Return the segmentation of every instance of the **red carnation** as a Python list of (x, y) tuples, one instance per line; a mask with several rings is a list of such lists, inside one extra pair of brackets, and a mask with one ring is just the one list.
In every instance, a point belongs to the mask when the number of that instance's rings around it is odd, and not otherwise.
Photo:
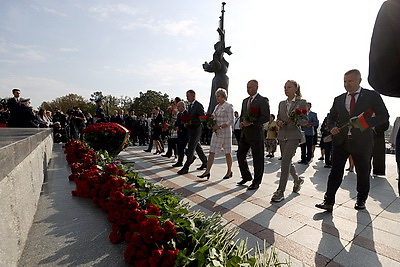
[(295, 109), (295, 113), (298, 115), (301, 115), (302, 113), (303, 112), (299, 109)]
[(251, 106), (250, 109), (254, 117), (257, 117), (259, 113), (259, 109), (256, 107)]
[(302, 114), (307, 114), (307, 112), (308, 112), (306, 108), (304, 108), (301, 110)]

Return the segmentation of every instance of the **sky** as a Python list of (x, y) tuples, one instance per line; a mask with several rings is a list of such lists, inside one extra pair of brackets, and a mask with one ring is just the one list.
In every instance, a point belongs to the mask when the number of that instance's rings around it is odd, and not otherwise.
[[(211, 82), (214, 74), (203, 71), (202, 63), (212, 61), (213, 45), (219, 40), (217, 31), (222, 1), (208, 0), (147, 0), (67, 0), (63, 1), (45, 0), (0, 1), (0, 97), (11, 97), (11, 88), (21, 88), (21, 96), (31, 98), (32, 105), (36, 108), (44, 101), (51, 101), (58, 97), (74, 93), (89, 99), (91, 92), (102, 91), (104, 95), (138, 97), (140, 92), (151, 90), (168, 94), (172, 99), (176, 96), (185, 97), (185, 93), (189, 88), (195, 90), (199, 101), (207, 108), (211, 92)], [(334, 97), (344, 92), (343, 73), (356, 67), (363, 75), (362, 87), (371, 88), (367, 81), (369, 45), (375, 19), (383, 0), (340, 0), (332, 1), (310, 0), (245, 0), (226, 0), (225, 12), (226, 46), (232, 46), (233, 55), (224, 57), (229, 63), (229, 100), (239, 112), (243, 98), (247, 97), (246, 84), (249, 79), (259, 80), (259, 93), (269, 98), (271, 112), (276, 114), (279, 102), (285, 99), (283, 87), (287, 79), (296, 80), (301, 86), (303, 97), (311, 103), (321, 123), (332, 105)], [(399, 100), (382, 96), (389, 111), (391, 124), (400, 113)]]

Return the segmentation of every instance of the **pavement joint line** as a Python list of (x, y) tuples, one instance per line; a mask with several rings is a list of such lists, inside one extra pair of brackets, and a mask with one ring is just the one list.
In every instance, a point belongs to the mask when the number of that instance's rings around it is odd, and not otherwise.
[[(150, 176), (152, 180), (161, 181), (165, 184), (171, 186), (185, 197), (197, 204), (211, 211), (221, 213), (222, 217), (229, 221), (238, 227), (248, 232), (261, 239), (265, 239), (270, 244), (271, 234), (273, 240), (279, 239), (279, 242), (274, 242), (273, 244), (278, 249), (288, 254), (297, 259), (310, 265), (314, 264), (314, 257), (298, 257), (298, 255), (305, 255), (303, 250), (307, 250), (307, 255), (319, 254), (319, 257), (325, 262), (331, 262), (331, 260), (327, 257), (311, 250), (298, 243), (283, 236), (255, 222), (250, 219), (245, 217), (201, 196), (168, 180), (164, 180), (156, 173), (150, 170), (142, 171), (141, 172)], [(267, 230), (271, 232), (268, 239), (259, 234)], [(193, 180), (192, 174), (185, 174), (184, 176)], [(288, 243), (290, 248), (294, 247), (291, 251), (288, 248)], [(145, 168), (138, 163), (139, 167)], [(199, 203), (199, 198), (203, 200)], [(220, 212), (225, 210), (225, 214)], [(162, 163), (157, 165), (163, 165)], [(303, 253), (299, 253), (300, 250)]]
[[(283, 206), (272, 205), (265, 207), (265, 205), (260, 205), (260, 202), (265, 202), (264, 200), (253, 196), (247, 197), (249, 196), (240, 191), (234, 191), (231, 194), (245, 201), (259, 206), (286, 217), (293, 219), (298, 222), (305, 224), (322, 232), (339, 238), (348, 243), (344, 248), (352, 243), (363, 248), (377, 253), (388, 258), (396, 261), (400, 261), (400, 250), (359, 235), (368, 227), (370, 227), (378, 216), (384, 212), (385, 208), (384, 208), (377, 214), (370, 214), (373, 218), (365, 225), (356, 222), (360, 227), (360, 225), (364, 228), (356, 234), (352, 234), (348, 231), (340, 230), (340, 237), (338, 232), (336, 235), (334, 228), (338, 231), (335, 226), (322, 222), (322, 226), (318, 227), (318, 222), (299, 213), (295, 214)], [(199, 195), (194, 191), (184, 189), (180, 186), (166, 179), (162, 179), (157, 173), (152, 170), (148, 170), (148, 167), (137, 166), (147, 170), (145, 172), (138, 170), (137, 171), (150, 174), (158, 180), (161, 181), (166, 182), (174, 187), (180, 187), (180, 190), (176, 190), (190, 195), (186, 197), (199, 205), (215, 211), (218, 208), (213, 204), (201, 205), (201, 203), (205, 201), (205, 198)], [(125, 151), (130, 154), (140, 155), (140, 157), (146, 161), (165, 168), (167, 171), (174, 172), (175, 169), (168, 164), (174, 164), (171, 162), (162, 163), (152, 155), (142, 155), (144, 154), (136, 151)], [(330, 259), (314, 251), (315, 261), (309, 265), (313, 265), (320, 261), (326, 263), (318, 266), (324, 266), (328, 264), (331, 266), (341, 265), (334, 261), (335, 257), (340, 254), (340, 252), (334, 257)], [(233, 190), (215, 182), (207, 181), (209, 186), (211, 186), (222, 191), (227, 190)], [(198, 181), (194, 174), (189, 173), (184, 175), (184, 177), (194, 181)], [(347, 201), (338, 205), (334, 209), (342, 207), (348, 208), (345, 203), (353, 201), (354, 197)], [(393, 204), (398, 199), (394, 199), (390, 203), (386, 205), (386, 208)], [(338, 213), (337, 217), (348, 220), (348, 218)], [(219, 207), (218, 210), (228, 210), (224, 207)], [(343, 238), (343, 236), (352, 236), (352, 239), (348, 238)], [(278, 249), (287, 252), (283, 249), (277, 246)], [(294, 251), (294, 255), (298, 255), (298, 252)], [(386, 232), (383, 228), (378, 230)], [(228, 211), (225, 215), (227, 215), (232, 211)], [(302, 244), (298, 244), (298, 246), (304, 247)], [(385, 219), (391, 220), (392, 219), (383, 217)], [(269, 229), (274, 234), (278, 234)], [(357, 211), (361, 213), (365, 211)], [(298, 203), (302, 205), (307, 206), (301, 203)], [(288, 214), (292, 214), (289, 217)]]

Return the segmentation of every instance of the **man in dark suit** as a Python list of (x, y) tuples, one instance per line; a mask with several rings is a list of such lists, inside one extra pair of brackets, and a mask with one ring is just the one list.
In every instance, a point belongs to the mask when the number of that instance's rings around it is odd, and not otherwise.
[[(374, 91), (365, 89), (360, 87), (361, 79), (361, 75), (358, 70), (354, 69), (345, 73), (344, 78), (344, 86), (347, 92), (342, 94), (335, 98), (328, 117), (328, 126), (333, 137), (332, 166), (328, 179), (327, 186), (327, 190), (325, 194), (324, 201), (320, 204), (316, 204), (316, 207), (332, 212), (336, 193), (341, 184), (347, 159), (351, 155), (354, 161), (357, 175), (357, 200), (354, 209), (365, 209), (365, 203), (369, 193), (370, 185), (371, 158), (373, 146), (373, 132), (371, 128), (387, 121), (389, 117), (386, 107), (380, 95)], [(367, 111), (375, 112), (375, 116), (363, 117), (365, 120), (361, 129), (359, 125), (354, 123), (350, 123), (351, 127), (347, 126), (351, 118), (358, 116)]]
[(202, 131), (202, 124), (199, 117), (204, 115), (204, 109), (203, 105), (196, 100), (196, 93), (192, 90), (188, 90), (186, 93), (187, 100), (189, 101), (188, 114), (190, 115), (191, 121), (190, 123), (186, 123), (185, 126), (188, 131), (188, 147), (186, 153), (187, 159), (182, 169), (177, 172), (181, 175), (188, 173), (189, 167), (195, 160), (194, 152), (196, 152), (203, 164), (197, 169), (202, 170), (206, 168), (207, 164), (207, 159), (200, 144), (200, 139)]
[(187, 113), (186, 107), (184, 102), (180, 100), (177, 104), (178, 113), (176, 122), (175, 123), (175, 127), (177, 128), (178, 136), (178, 159), (176, 163), (171, 166), (175, 167), (179, 167), (183, 166), (183, 161), (185, 153), (185, 148), (188, 142), (188, 131), (181, 119), (181, 117)]
[(7, 106), (10, 113), (9, 119), (8, 120), (7, 127), (17, 127), (18, 122), (17, 119), (18, 113), (21, 106), (20, 99), (20, 89), (18, 88), (13, 88), (12, 91), (13, 97), (9, 98), (7, 102)]
[[(254, 190), (258, 189), (263, 177), (264, 169), (264, 133), (263, 124), (269, 120), (270, 115), (270, 111), (268, 98), (261, 96), (258, 92), (258, 82), (255, 80), (250, 80), (247, 84), (247, 90), (249, 97), (243, 100), (241, 112), (241, 120), (240, 127), (242, 131), (237, 154), (238, 163), (242, 178), (238, 185), (243, 185), (248, 181), (253, 180), (252, 184), (248, 188), (248, 190)], [(246, 158), (248, 152), (250, 148), (252, 149), (254, 172), (254, 180), (252, 178)], [(253, 120), (249, 122), (249, 117), (246, 115), (253, 110), (258, 114), (253, 114)]]

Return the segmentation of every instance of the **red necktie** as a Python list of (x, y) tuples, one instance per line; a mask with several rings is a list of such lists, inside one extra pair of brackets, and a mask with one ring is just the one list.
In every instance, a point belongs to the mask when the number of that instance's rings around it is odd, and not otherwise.
[(353, 113), (355, 106), (356, 101), (355, 100), (355, 95), (359, 93), (352, 93), (350, 94), (351, 98), (350, 105), (350, 109), (349, 114), (353, 114)]
[(251, 103), (253, 96), (250, 96), (250, 97), (247, 103), (247, 110), (251, 109), (250, 108)]

